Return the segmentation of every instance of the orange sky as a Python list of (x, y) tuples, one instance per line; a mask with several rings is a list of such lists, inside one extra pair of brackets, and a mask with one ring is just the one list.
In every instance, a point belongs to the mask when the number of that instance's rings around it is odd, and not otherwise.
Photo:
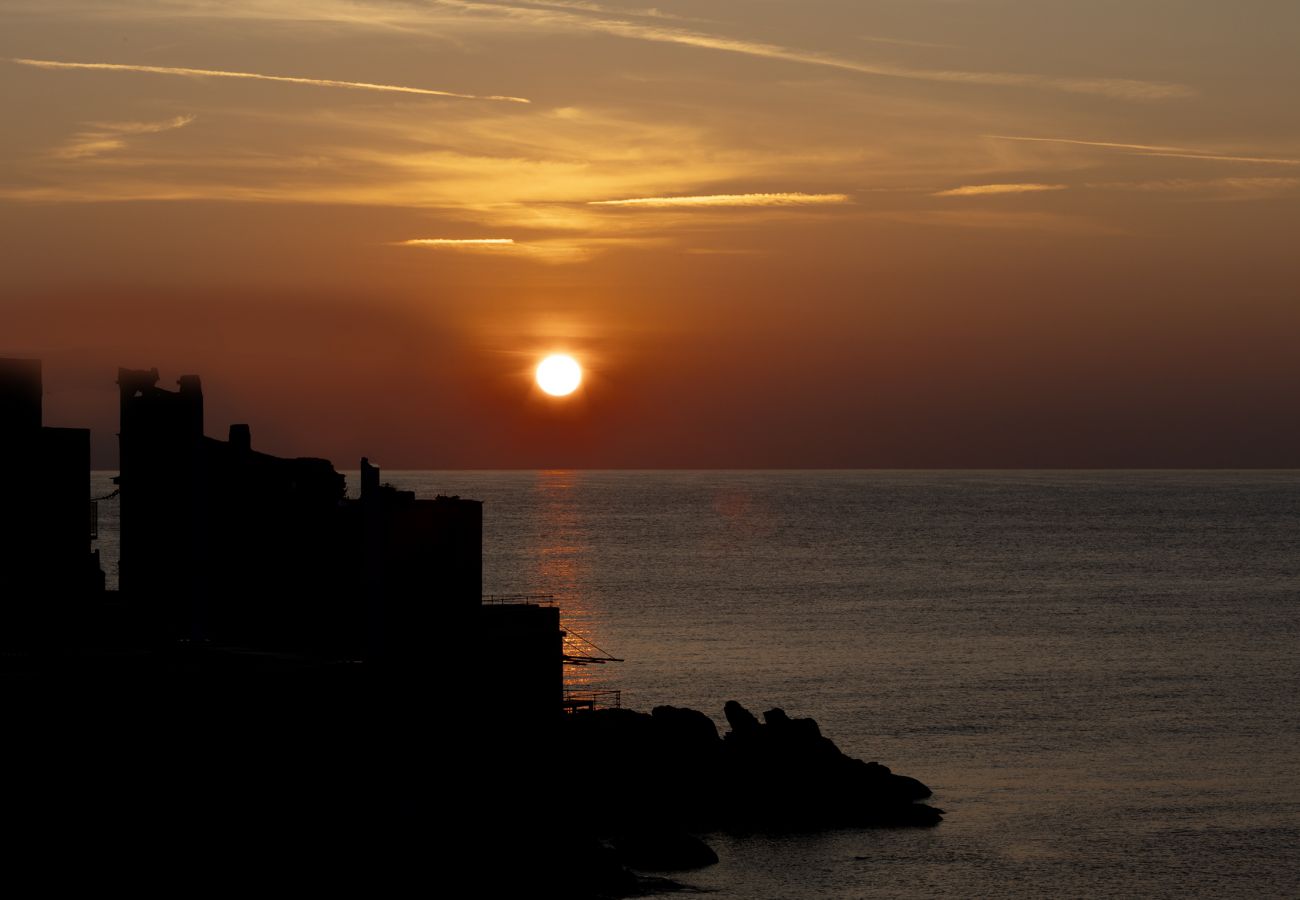
[[(1300, 5), (1199, 0), (854, 0), (528, 3), (217, 0), (8, 0), (0, 9), (0, 244), (5, 248), (0, 353), (45, 359), (48, 423), (93, 426), (97, 466), (115, 466), (115, 366), (160, 367), (167, 382), (188, 371), (204, 376), (210, 434), (247, 420), (257, 446), (282, 455), (322, 455), (349, 469), (364, 452), (390, 468), (617, 466), (1295, 466), (1300, 458), (1300, 251)], [(552, 350), (571, 351), (588, 369), (583, 389), (567, 401), (542, 398), (530, 369)]]

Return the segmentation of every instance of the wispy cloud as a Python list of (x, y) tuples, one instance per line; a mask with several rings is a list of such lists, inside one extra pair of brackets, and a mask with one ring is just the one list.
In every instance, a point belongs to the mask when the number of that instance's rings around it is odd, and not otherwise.
[(1002, 135), (985, 135), (997, 140), (1079, 146), (1118, 151), (1137, 155), (1200, 160), (1293, 166), (1300, 166), (1300, 159), (1253, 156), (1211, 152), (1193, 148), (1073, 139)]
[(160, 133), (185, 127), (195, 121), (194, 115), (184, 115), (158, 122), (116, 122), (94, 123), (86, 130), (79, 132), (52, 152), (55, 157), (61, 159), (84, 159), (125, 148), (129, 136)]
[(826, 67), (868, 75), (912, 80), (994, 86), (1027, 87), (1105, 96), (1129, 100), (1159, 100), (1191, 96), (1195, 92), (1185, 85), (1129, 79), (1050, 76), (1032, 73), (985, 72), (923, 68), (848, 59), (830, 54), (787, 47), (771, 43), (733, 38), (654, 23), (594, 17), (571, 12), (517, 5), (484, 3), (477, 0), (434, 0), (439, 6), (494, 16), (507, 16), (536, 25), (597, 32), (637, 40), (676, 44), (802, 64)]
[(349, 89), (412, 94), (474, 100), (531, 103), (527, 98), (498, 95), (478, 95), (407, 86), (263, 74), (257, 73), (178, 67), (57, 61), (26, 58), (12, 58), (12, 63), (46, 69), (127, 72), (194, 77), (241, 79)]
[(1102, 182), (1085, 185), (1091, 189), (1117, 191), (1133, 191), (1145, 193), (1192, 194), (1208, 195), (1211, 199), (1245, 200), (1264, 199), (1293, 193), (1300, 190), (1300, 177), (1229, 177), (1212, 179), (1169, 179), (1123, 182)]
[(942, 197), (959, 197), (1046, 192), (1066, 190), (1068, 186), (1063, 184), (1021, 183), (1003, 183), (999, 184), (968, 185), (942, 191), (934, 192), (931, 196)]
[(664, 11), (654, 7), (638, 8), (621, 8), (583, 0), (536, 0), (526, 4), (527, 6), (603, 14), (612, 14), (635, 17), (681, 21), (691, 21), (686, 17)]
[[(261, 0), (229, 0), (225, 2), (193, 2), (159, 8), (157, 3), (124, 9), (91, 7), (85, 15), (146, 17), (152, 20), (161, 15), (276, 21), (324, 22), (357, 27), (394, 29), (441, 38), (473, 28), (524, 28), (534, 33), (540, 30), (598, 33), (634, 40), (675, 44), (888, 78), (1001, 87), (1021, 87), (1110, 97), (1123, 100), (1150, 101), (1193, 96), (1195, 91), (1183, 84), (1120, 78), (1056, 76), (1029, 72), (988, 72), (902, 65), (849, 58), (828, 53), (715, 34), (680, 26), (685, 19), (651, 8), (625, 9), (583, 0), (549, 0), (542, 2), (489, 3), (482, 0), (430, 0), (425, 4), (393, 3), (359, 4), (345, 0), (317, 0), (313, 2), (265, 2)], [(903, 45), (923, 43), (866, 36), (862, 40)]]
[(1300, 189), (1300, 177), (1226, 177), (1207, 179), (1153, 179), (1134, 181), (1091, 182), (1072, 186), (1061, 184), (1002, 184), (972, 185), (931, 193), (936, 197), (958, 197), (1070, 190), (1095, 191), (1116, 191), (1161, 194), (1201, 194), (1224, 199), (1257, 199), (1289, 194)]
[(524, 241), (509, 239), (461, 239), (423, 238), (396, 242), (395, 246), (418, 247), (503, 255), (528, 261), (556, 265), (582, 263), (610, 249), (632, 249), (640, 247), (662, 247), (670, 243), (666, 238), (652, 236), (631, 236), (627, 237), (555, 237)]
[(589, 201), (589, 205), (598, 206), (666, 208), (687, 207), (770, 207), (793, 206), (834, 205), (852, 203), (851, 198), (845, 194), (761, 193), (651, 197), (614, 200)]
[(516, 242), (510, 238), (486, 238), (464, 239), (430, 238), (418, 238), (397, 242), (398, 246), (426, 247), (433, 248), (465, 249), (501, 247), (513, 246)]

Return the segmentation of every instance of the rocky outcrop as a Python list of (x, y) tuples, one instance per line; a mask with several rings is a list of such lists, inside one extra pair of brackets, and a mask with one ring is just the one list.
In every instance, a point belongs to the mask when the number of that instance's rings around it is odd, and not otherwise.
[(761, 721), (737, 701), (729, 701), (723, 710), (730, 730), (720, 737), (711, 719), (699, 711), (663, 706), (647, 714), (624, 710), (607, 710), (574, 716), (564, 724), (564, 758), (582, 780), (585, 796), (605, 811), (613, 827), (667, 833), (673, 829), (798, 830), (854, 826), (931, 826), (941, 821), (943, 811), (919, 801), (929, 798), (932, 791), (917, 779), (894, 774), (886, 765), (854, 759), (840, 751), (811, 718), (792, 718), (779, 708), (766, 711)]

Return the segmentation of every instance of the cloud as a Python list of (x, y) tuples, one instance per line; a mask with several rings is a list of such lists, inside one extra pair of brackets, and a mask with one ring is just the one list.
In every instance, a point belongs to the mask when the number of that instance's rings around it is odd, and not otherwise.
[(691, 207), (739, 207), (743, 206), (760, 207), (831, 205), (847, 204), (852, 202), (847, 194), (761, 193), (747, 194), (653, 197), (613, 200), (589, 201), (588, 205), (603, 206), (656, 208)]
[(645, 18), (673, 20), (678, 21), (692, 21), (686, 17), (671, 13), (652, 7), (638, 9), (613, 7), (609, 5), (581, 0), (535, 0), (526, 4), (527, 6), (603, 14), (612, 14)]
[(1082, 146), (1124, 152), (1137, 155), (1202, 160), (1293, 166), (1300, 166), (1300, 159), (1251, 156), (1214, 153), (1192, 148), (1072, 139), (1001, 135), (985, 135), (997, 140)]
[(605, 251), (618, 248), (663, 247), (671, 243), (668, 239), (654, 236), (633, 236), (616, 238), (570, 237), (544, 238), (528, 241), (496, 238), (488, 239), (462, 239), (422, 238), (395, 242), (394, 246), (406, 246), (507, 255), (528, 261), (556, 265), (571, 264), (584, 262)]
[(186, 76), (254, 80), (360, 90), (416, 94), (471, 100), (497, 101), (519, 103), (531, 103), (527, 98), (496, 95), (485, 96), (405, 86), (334, 80), (191, 68), (100, 63), (87, 63), (19, 58), (14, 58), (10, 61), (22, 65), (46, 69), (111, 71)]
[(89, 0), (6, 0), (5, 10), (61, 18), (65, 21), (95, 19), (116, 22), (141, 22), (155, 24), (159, 21), (213, 20), (336, 25), (394, 32), (411, 31), (429, 20), (427, 10), (400, 2), (359, 2), (355, 0)]
[(159, 133), (179, 129), (191, 124), (196, 118), (192, 115), (183, 115), (159, 122), (125, 122), (91, 123), (91, 128), (76, 134), (65, 143), (52, 152), (55, 157), (61, 159), (84, 159), (124, 148), (128, 136)]
[(1086, 185), (1090, 189), (1102, 190), (1133, 191), (1145, 193), (1194, 194), (1210, 194), (1220, 199), (1243, 200), (1264, 199), (1292, 193), (1300, 189), (1300, 177), (1228, 177), (1212, 179), (1170, 179), (1127, 182), (1105, 182)]
[[(192, 140), (131, 140), (132, 152), (103, 154), (94, 165), (79, 165), (73, 160), (17, 159), (0, 189), (0, 198), (36, 203), (177, 200), (354, 205), (439, 210), (456, 218), (442, 234), (401, 234), (392, 237), (513, 237), (521, 241), (541, 232), (608, 234), (666, 227), (669, 216), (676, 235), (688, 220), (730, 214), (751, 228), (757, 217), (826, 214), (843, 208), (790, 205), (699, 208), (625, 209), (589, 205), (589, 201), (742, 193), (734, 186), (807, 187), (806, 181), (785, 181), (791, 172), (840, 172), (848, 187), (861, 173), (864, 148), (854, 137), (785, 147), (734, 141), (711, 123), (633, 117), (627, 110), (588, 106), (578, 114), (552, 115), (538, 106), (522, 117), (518, 106), (460, 103), (441, 109), (437, 128), (405, 104), (355, 104), (263, 109), (255, 105), (213, 110), (208, 115), (223, 115), (222, 126)], [(925, 181), (942, 188), (950, 174), (926, 171)], [(966, 164), (964, 177), (997, 180)], [(882, 168), (887, 159), (876, 155), (871, 165)]]
[[(479, 0), (431, 0), (427, 4), (387, 3), (359, 4), (345, 0), (314, 0), (310, 2), (259, 2), (255, 0), (230, 0), (226, 2), (192, 2), (158, 9), (158, 4), (92, 7), (81, 14), (155, 19), (160, 16), (277, 21), (322, 22), (353, 27), (396, 29), (441, 38), (477, 26), (520, 25), (532, 33), (542, 29), (598, 33), (634, 40), (681, 45), (882, 77), (935, 82), (1038, 89), (1094, 95), (1133, 101), (1155, 101), (1193, 96), (1195, 91), (1183, 84), (1119, 78), (1053, 76), (1026, 72), (985, 72), (909, 66), (852, 59), (831, 54), (712, 34), (671, 24), (677, 17), (652, 9), (618, 9), (585, 0), (551, 0), (534, 3), (490, 3)], [(919, 43), (891, 39), (864, 37), (868, 40), (897, 44)], [(370, 89), (404, 89), (400, 88), (363, 86)], [(361, 86), (338, 82), (334, 86)]]
[(1061, 184), (1005, 184), (971, 185), (933, 193), (935, 197), (976, 196), (1064, 190), (1112, 191), (1129, 191), (1143, 193), (1192, 193), (1211, 194), (1234, 199), (1253, 199), (1271, 197), (1290, 193), (1300, 188), (1300, 177), (1226, 177), (1211, 179), (1156, 179), (1137, 181), (1093, 182), (1073, 187)]
[(629, 249), (662, 248), (673, 243), (670, 239), (654, 236), (597, 238), (590, 237), (568, 238), (547, 238), (517, 245), (525, 256), (532, 261), (555, 265), (581, 263), (610, 250)]
[(533, 25), (591, 31), (637, 40), (676, 44), (802, 64), (820, 66), (874, 76), (926, 81), (994, 86), (1027, 87), (1105, 96), (1128, 100), (1159, 100), (1192, 96), (1195, 92), (1185, 85), (1129, 79), (1050, 76), (1032, 73), (982, 72), (908, 67), (884, 63), (864, 62), (813, 51), (802, 50), (769, 43), (724, 37), (665, 25), (592, 17), (576, 13), (505, 4), (490, 4), (473, 0), (434, 0), (439, 6), (525, 21)]
[(1022, 183), (969, 185), (932, 193), (932, 196), (941, 197), (974, 196), (1044, 192), (1066, 190), (1068, 185), (1059, 184)]
[(464, 239), (428, 238), (418, 238), (397, 242), (397, 246), (408, 246), (459, 249), (468, 249), (488, 247), (501, 247), (514, 245), (515, 241), (510, 238), (486, 238)]

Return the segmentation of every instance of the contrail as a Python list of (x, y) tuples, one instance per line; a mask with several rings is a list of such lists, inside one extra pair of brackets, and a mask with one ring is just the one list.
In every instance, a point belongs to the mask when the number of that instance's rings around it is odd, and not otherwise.
[(825, 205), (850, 203), (850, 198), (844, 194), (758, 193), (748, 194), (654, 197), (613, 200), (589, 201), (587, 205), (633, 207), (779, 206)]
[(865, 62), (773, 44), (726, 37), (653, 23), (644, 23), (612, 18), (593, 18), (557, 7), (549, 9), (506, 3), (490, 3), (479, 0), (435, 0), (438, 6), (491, 15), (510, 17), (522, 22), (591, 31), (637, 40), (675, 44), (830, 68), (876, 76), (924, 81), (1010, 87), (1027, 87), (1105, 96), (1134, 101), (1155, 101), (1193, 96), (1195, 92), (1186, 85), (1128, 79), (1050, 76), (1028, 73), (988, 72), (914, 68), (887, 63)]
[(1221, 154), (1190, 148), (1058, 138), (1050, 138), (1002, 135), (985, 135), (990, 138), (1000, 140), (1024, 142), (1064, 144), (1122, 151), (1138, 155), (1201, 160), (1296, 166), (1300, 164), (1300, 160), (1292, 158), (1279, 158)]
[(115, 71), (186, 76), (242, 79), (372, 91), (403, 93), (464, 99), (524, 103), (530, 103), (529, 98), (495, 95), (486, 96), (397, 85), (389, 85), (328, 79), (320, 79), (194, 68), (97, 63), (70, 62), (24, 58), (14, 58), (10, 60), (17, 64), (49, 69), (65, 69)]

